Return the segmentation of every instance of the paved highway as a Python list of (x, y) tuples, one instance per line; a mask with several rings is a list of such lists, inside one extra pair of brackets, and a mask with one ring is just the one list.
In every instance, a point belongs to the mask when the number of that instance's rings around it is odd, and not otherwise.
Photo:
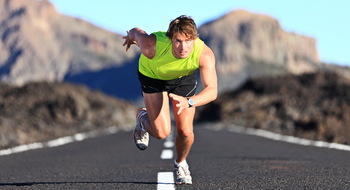
[[(131, 132), (119, 132), (114, 134), (97, 137), (52, 148), (44, 148), (0, 156), (0, 189), (350, 189), (350, 152), (325, 148), (299, 145), (272, 140), (256, 136), (236, 133), (225, 130), (215, 131), (206, 128), (208, 124), (195, 125), (195, 142), (187, 160), (189, 164), (193, 179), (193, 185), (176, 186), (168, 179), (173, 169), (173, 160), (171, 142), (174, 138), (159, 141), (151, 137), (150, 146), (146, 151), (140, 151), (136, 148), (131, 139)], [(165, 149), (168, 154), (163, 154)]]

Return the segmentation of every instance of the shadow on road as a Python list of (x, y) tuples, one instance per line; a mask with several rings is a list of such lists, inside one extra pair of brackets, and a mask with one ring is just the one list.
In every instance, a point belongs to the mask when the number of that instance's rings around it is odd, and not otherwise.
[(24, 186), (41, 185), (54, 185), (71, 184), (159, 184), (156, 182), (21, 182), (17, 183), (0, 183), (0, 187), (3, 186)]

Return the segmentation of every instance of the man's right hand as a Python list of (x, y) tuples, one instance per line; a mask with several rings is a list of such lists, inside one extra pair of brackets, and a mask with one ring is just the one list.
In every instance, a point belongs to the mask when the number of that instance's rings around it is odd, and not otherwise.
[(130, 39), (130, 36), (129, 31), (125, 31), (127, 32), (127, 35), (122, 37), (124, 38), (122, 39), (125, 39), (125, 42), (123, 44), (124, 47), (126, 44), (126, 51), (128, 51), (129, 50), (131, 45), (134, 44), (138, 45), (136, 41)]
[(123, 45), (124, 47), (126, 44), (126, 50), (127, 52), (132, 44), (136, 44), (140, 49), (142, 54), (148, 58), (151, 59), (155, 56), (156, 48), (156, 37), (154, 34), (148, 35), (145, 31), (140, 28), (134, 27), (136, 28), (130, 29), (132, 30), (127, 31), (127, 35), (122, 38), (126, 40), (125, 41)]

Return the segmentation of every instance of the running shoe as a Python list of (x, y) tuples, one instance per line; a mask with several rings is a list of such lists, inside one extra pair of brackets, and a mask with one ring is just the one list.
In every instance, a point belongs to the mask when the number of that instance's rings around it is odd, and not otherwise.
[(148, 147), (149, 139), (149, 134), (147, 131), (143, 130), (142, 122), (141, 121), (147, 114), (146, 108), (140, 108), (137, 113), (136, 116), (136, 122), (137, 120), (136, 126), (133, 132), (133, 140), (138, 149), (143, 150), (144, 150)]
[(181, 166), (177, 165), (177, 167), (175, 164), (174, 173), (176, 177), (176, 181), (175, 183), (176, 185), (185, 184), (192, 184), (192, 178), (190, 174), (189, 168), (188, 164), (187, 166)]

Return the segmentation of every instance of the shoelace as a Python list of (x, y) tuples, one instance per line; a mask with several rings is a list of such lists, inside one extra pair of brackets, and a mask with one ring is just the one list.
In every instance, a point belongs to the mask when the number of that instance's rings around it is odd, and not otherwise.
[(146, 140), (148, 139), (146, 135), (143, 135), (148, 132), (144, 131), (141, 129), (141, 141)]
[(190, 175), (190, 172), (186, 166), (186, 168), (184, 167), (177, 167), (177, 174), (180, 176), (186, 176)]

